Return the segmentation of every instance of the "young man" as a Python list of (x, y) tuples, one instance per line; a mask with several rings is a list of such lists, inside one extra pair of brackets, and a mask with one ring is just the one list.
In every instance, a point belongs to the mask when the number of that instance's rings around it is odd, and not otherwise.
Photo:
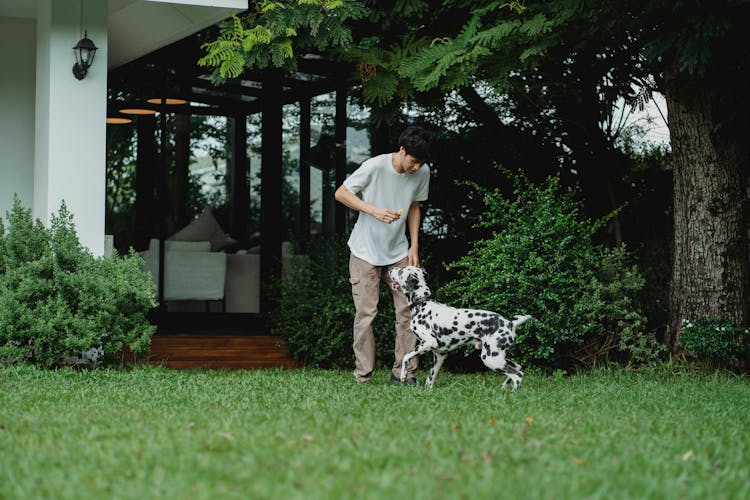
[[(345, 180), (335, 193), (336, 200), (360, 213), (348, 241), (350, 252), (350, 280), (356, 312), (353, 329), (353, 348), (355, 356), (354, 376), (359, 383), (371, 380), (375, 359), (375, 341), (371, 324), (377, 313), (380, 280), (388, 281), (387, 267), (393, 266), (419, 265), (418, 242), (421, 219), (420, 202), (427, 200), (429, 185), (429, 168), (423, 164), (429, 157), (432, 133), (418, 127), (408, 127), (399, 138), (399, 150), (394, 153), (383, 154), (367, 160)], [(395, 360), (391, 375), (391, 384), (401, 385), (399, 377), (403, 357), (415, 347), (416, 339), (410, 327), (411, 315), (405, 296), (400, 291), (392, 291), (396, 318)], [(406, 385), (417, 384), (413, 374), (417, 366), (417, 357), (409, 362)]]

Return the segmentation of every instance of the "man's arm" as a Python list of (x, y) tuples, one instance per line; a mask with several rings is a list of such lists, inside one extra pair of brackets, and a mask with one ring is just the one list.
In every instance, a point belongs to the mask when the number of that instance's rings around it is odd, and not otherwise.
[(419, 230), (421, 222), (421, 211), (420, 202), (414, 201), (410, 206), (407, 215), (407, 224), (410, 240), (410, 245), (407, 256), (409, 265), (419, 266), (418, 246)]
[(335, 200), (354, 210), (368, 214), (374, 217), (381, 222), (390, 223), (400, 218), (400, 214), (389, 209), (374, 206), (365, 202), (346, 188), (343, 184), (335, 191)]

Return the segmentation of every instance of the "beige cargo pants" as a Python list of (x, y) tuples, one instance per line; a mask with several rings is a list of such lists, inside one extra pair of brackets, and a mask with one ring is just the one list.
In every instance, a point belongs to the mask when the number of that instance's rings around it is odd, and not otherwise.
[[(352, 293), (356, 311), (353, 328), (353, 349), (355, 356), (355, 365), (354, 376), (358, 382), (367, 382), (372, 376), (375, 360), (375, 341), (372, 323), (377, 314), (380, 282), (390, 283), (387, 273), (388, 266), (375, 266), (351, 254), (349, 264)], [(409, 305), (403, 293), (392, 290), (395, 313), (395, 325), (396, 335), (394, 351), (395, 358), (392, 370), (393, 375), (400, 376), (401, 366), (404, 355), (413, 350), (416, 344), (416, 338), (411, 329), (411, 318)], [(412, 377), (419, 360), (414, 356), (407, 367), (407, 378)], [(407, 257), (392, 266), (403, 267), (407, 265)]]

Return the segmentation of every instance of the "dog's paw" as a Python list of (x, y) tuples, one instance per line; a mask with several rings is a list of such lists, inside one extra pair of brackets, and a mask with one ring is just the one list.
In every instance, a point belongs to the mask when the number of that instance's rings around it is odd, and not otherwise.
[(521, 381), (522, 380), (515, 379), (511, 377), (507, 377), (502, 386), (502, 389), (506, 389), (506, 387), (510, 387), (510, 390), (514, 391), (518, 389), (520, 387)]

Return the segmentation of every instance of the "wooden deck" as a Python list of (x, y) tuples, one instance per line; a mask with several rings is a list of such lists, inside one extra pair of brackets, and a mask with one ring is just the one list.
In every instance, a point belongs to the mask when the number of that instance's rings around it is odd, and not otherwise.
[(291, 356), (281, 337), (262, 335), (242, 336), (220, 335), (216, 336), (198, 335), (156, 335), (152, 338), (150, 355), (147, 363), (154, 365), (162, 365), (172, 368), (248, 369), (277, 367), (290, 368), (299, 366)]

